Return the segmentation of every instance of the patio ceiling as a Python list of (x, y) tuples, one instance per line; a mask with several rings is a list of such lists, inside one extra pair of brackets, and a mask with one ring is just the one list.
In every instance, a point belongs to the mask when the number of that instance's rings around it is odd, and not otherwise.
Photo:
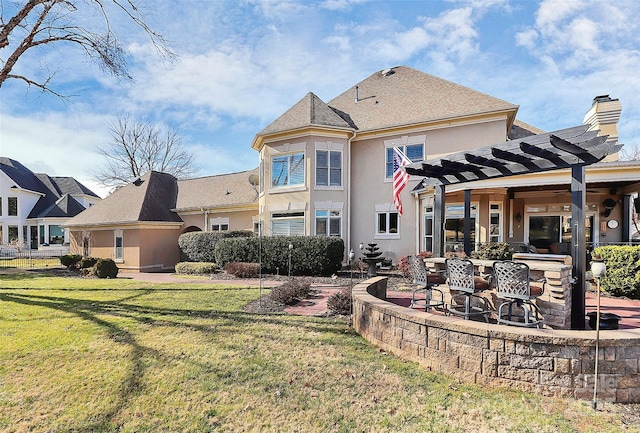
[(432, 185), (437, 184), (446, 185), (530, 173), (534, 173), (592, 164), (600, 161), (608, 155), (619, 151), (623, 145), (607, 142), (607, 136), (598, 136), (598, 130), (588, 132), (589, 124), (574, 127), (509, 141), (491, 146), (448, 155), (444, 157), (410, 164), (404, 168), (408, 174), (430, 178), (422, 183)]

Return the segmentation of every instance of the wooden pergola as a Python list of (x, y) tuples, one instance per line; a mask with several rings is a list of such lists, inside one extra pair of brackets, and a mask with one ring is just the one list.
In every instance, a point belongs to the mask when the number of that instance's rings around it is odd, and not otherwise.
[[(424, 177), (423, 185), (433, 187), (435, 191), (434, 212), (434, 226), (444, 227), (445, 219), (445, 189), (447, 185), (466, 183), (487, 179), (571, 168), (571, 209), (573, 226), (571, 249), (574, 283), (572, 295), (572, 314), (571, 321), (573, 329), (584, 329), (585, 305), (586, 241), (585, 213), (586, 191), (585, 170), (586, 166), (603, 160), (606, 156), (619, 151), (623, 145), (607, 142), (608, 136), (598, 136), (599, 130), (589, 131), (589, 124), (574, 127), (500, 143), (492, 146), (451, 154), (443, 157), (410, 164), (405, 167), (406, 172), (412, 175)], [(471, 189), (465, 189), (464, 194), (464, 248), (468, 254), (471, 247)], [(444, 255), (444, 230), (435, 230), (434, 235), (434, 255), (440, 257)]]

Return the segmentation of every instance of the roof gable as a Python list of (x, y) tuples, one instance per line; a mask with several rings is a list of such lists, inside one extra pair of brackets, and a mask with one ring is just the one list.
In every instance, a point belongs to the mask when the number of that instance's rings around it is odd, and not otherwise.
[(77, 215), (85, 209), (83, 205), (78, 202), (74, 197), (68, 194), (66, 194), (60, 198), (37, 216), (39, 218), (69, 217), (72, 217)]
[(312, 126), (325, 126), (341, 128), (351, 128), (351, 125), (346, 121), (316, 95), (310, 92), (283, 114), (256, 135), (265, 135), (307, 127)]

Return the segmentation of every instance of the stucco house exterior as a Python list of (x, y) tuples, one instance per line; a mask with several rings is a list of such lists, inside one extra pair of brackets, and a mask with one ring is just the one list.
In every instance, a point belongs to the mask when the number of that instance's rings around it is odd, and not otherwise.
[[(464, 241), (464, 194), (470, 187), (461, 182), (447, 189), (444, 226), (434, 225), (434, 190), (424, 178), (413, 176), (400, 196), (404, 213), (398, 213), (393, 200), (393, 147), (399, 148), (413, 163), (545, 134), (544, 132), (517, 119), (517, 105), (405, 66), (399, 66), (375, 72), (327, 103), (311, 92), (256, 134), (250, 146), (258, 153), (259, 164), (256, 170), (180, 181), (154, 172), (127, 186), (67, 223), (72, 232), (71, 247), (98, 256), (115, 257), (122, 267), (135, 270), (159, 270), (171, 268), (178, 260), (177, 238), (181, 233), (197, 230), (250, 230), (265, 236), (280, 235), (341, 236), (346, 243), (345, 263), (349, 249), (358, 253), (359, 246), (374, 242), (395, 264), (402, 256), (433, 249), (433, 234), (443, 230), (446, 251), (458, 250)], [(510, 242), (516, 249), (566, 253), (573, 225), (570, 208), (570, 171), (556, 170), (474, 182), (471, 194), (471, 241), (474, 247), (487, 242)], [(586, 167), (586, 220), (588, 245), (630, 242), (636, 229), (633, 221), (640, 209), (640, 161), (619, 161), (614, 153), (601, 162)], [(596, 97), (581, 123), (616, 144), (618, 139), (617, 125), (622, 109), (620, 102), (607, 96)]]
[(61, 177), (33, 172), (19, 162), (5, 157), (0, 157), (0, 245), (9, 245), (36, 250), (54, 249), (59, 250), (67, 248), (69, 241), (69, 232), (63, 228), (64, 223), (68, 220), (101, 200), (98, 195), (72, 177)]
[(156, 272), (172, 269), (179, 260), (178, 237), (184, 232), (203, 231), (254, 230), (254, 217), (257, 213), (257, 169), (249, 171), (184, 180), (179, 180), (169, 174), (152, 171), (119, 189), (99, 203), (65, 223), (71, 233), (71, 252), (89, 256), (114, 259), (121, 270)]
[[(519, 106), (404, 66), (378, 71), (327, 103), (311, 92), (255, 136), (252, 146), (260, 155), (260, 219), (267, 234), (335, 235), (344, 237), (347, 248), (357, 251), (359, 245), (373, 242), (395, 262), (402, 256), (424, 250), (431, 251), (434, 230), (444, 230), (447, 250), (457, 250), (463, 241), (463, 191), (469, 187), (463, 184), (447, 190), (445, 227), (433, 227), (434, 191), (421, 184), (422, 178), (412, 178), (401, 196), (404, 213), (400, 215), (393, 203), (392, 164), (393, 146), (399, 147), (413, 163), (538, 134), (544, 132), (515, 119)], [(539, 251), (562, 250), (570, 236), (569, 171), (557, 171), (474, 183), (472, 198), (472, 243), (509, 242), (523, 249), (534, 243)], [(628, 241), (631, 236), (633, 203), (640, 187), (640, 164), (636, 162), (617, 162), (617, 155), (609, 155), (607, 161), (587, 167), (589, 243)], [(617, 141), (617, 123), (621, 110), (620, 101), (605, 96), (596, 98), (583, 123)]]

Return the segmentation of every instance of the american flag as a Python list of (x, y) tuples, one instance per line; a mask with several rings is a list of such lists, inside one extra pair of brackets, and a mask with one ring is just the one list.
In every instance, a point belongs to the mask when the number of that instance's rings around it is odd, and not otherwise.
[(411, 163), (411, 162), (397, 147), (393, 147), (393, 196), (394, 204), (400, 216), (402, 213), (402, 204), (400, 198), (400, 194), (405, 187), (410, 177), (401, 167)]

